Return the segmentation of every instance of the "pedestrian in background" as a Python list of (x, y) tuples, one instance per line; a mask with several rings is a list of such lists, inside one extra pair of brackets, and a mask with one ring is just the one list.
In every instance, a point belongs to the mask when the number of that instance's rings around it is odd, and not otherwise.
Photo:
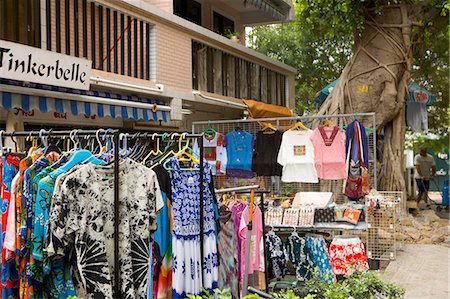
[(434, 159), (431, 155), (427, 153), (427, 147), (423, 144), (419, 149), (419, 154), (415, 156), (414, 160), (415, 170), (415, 178), (418, 189), (418, 195), (416, 201), (418, 206), (420, 202), (423, 199), (429, 208), (428, 196), (428, 192), (431, 178), (433, 180), (436, 174), (436, 165)]

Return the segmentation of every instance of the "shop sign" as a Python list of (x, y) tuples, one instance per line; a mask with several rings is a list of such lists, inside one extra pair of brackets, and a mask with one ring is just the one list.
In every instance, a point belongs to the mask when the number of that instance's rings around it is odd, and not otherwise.
[(61, 54), (2, 40), (0, 40), (0, 78), (3, 78), (38, 83), (84, 90), (89, 90), (92, 62), (88, 60)]

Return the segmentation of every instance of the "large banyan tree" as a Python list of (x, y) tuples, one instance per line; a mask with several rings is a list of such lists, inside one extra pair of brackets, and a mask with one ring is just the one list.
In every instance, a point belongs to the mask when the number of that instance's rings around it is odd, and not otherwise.
[(432, 118), (435, 126), (435, 119), (444, 120), (443, 126), (448, 126), (448, 69), (449, 25), (448, 12), (450, 8), (450, 2), (442, 0), (415, 0), (405, 1), (391, 0), (295, 0), (296, 16), (294, 23), (254, 28), (253, 33), (252, 46), (259, 51), (293, 66), (298, 70), (296, 91), (297, 101), (297, 112), (301, 113), (316, 92), (338, 77), (337, 84), (320, 108), (319, 115), (376, 112), (377, 131), (384, 134), (383, 142), (379, 145), (378, 184), (379, 190), (405, 190), (405, 182), (403, 178), (405, 137), (405, 97), (408, 84), (413, 74), (415, 79), (421, 83), (437, 83), (442, 90), (438, 109), (444, 117)]

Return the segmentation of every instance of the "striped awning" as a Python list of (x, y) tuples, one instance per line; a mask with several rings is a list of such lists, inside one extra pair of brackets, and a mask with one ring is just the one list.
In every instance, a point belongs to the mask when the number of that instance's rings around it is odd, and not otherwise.
[(6, 110), (10, 110), (16, 108), (21, 109), (25, 112), (29, 112), (36, 109), (42, 112), (46, 112), (69, 113), (73, 115), (79, 115), (116, 118), (150, 121), (159, 121), (168, 122), (170, 118), (170, 107), (164, 106), (164, 102), (156, 100), (134, 96), (106, 92), (78, 90), (67, 88), (31, 83), (27, 84), (27, 87), (22, 87), (22, 83), (17, 81), (0, 79), (0, 85), (0, 107)]
[(281, 9), (277, 6), (271, 3), (270, 1), (266, 0), (244, 0), (245, 3), (248, 3), (255, 7), (268, 13), (272, 15), (272, 17), (281, 21), (285, 20), (287, 18), (287, 14)]

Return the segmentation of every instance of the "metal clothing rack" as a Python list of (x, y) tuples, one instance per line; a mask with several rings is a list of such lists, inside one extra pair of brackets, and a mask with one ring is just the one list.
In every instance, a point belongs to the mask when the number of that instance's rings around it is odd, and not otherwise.
[[(120, 130), (114, 129), (103, 129), (102, 136), (113, 137), (114, 151), (114, 168), (113, 166), (114, 178), (114, 236), (114, 298), (120, 298), (120, 272), (119, 249), (119, 221), (117, 221), (119, 217), (119, 164)], [(199, 214), (200, 220), (200, 244), (201, 258), (202, 264), (204, 259), (203, 237), (204, 225), (203, 221), (204, 205), (204, 159), (203, 155), (204, 149), (203, 134), (189, 134), (183, 133), (184, 138), (197, 138), (200, 150), (200, 165), (199, 169), (200, 173), (200, 193)], [(70, 136), (75, 133), (75, 137), (82, 136), (98, 136), (99, 130), (65, 130), (59, 131), (48, 130), (32, 131), (10, 132), (1, 132), (0, 137), (15, 137)], [(166, 137), (168, 133), (149, 134), (147, 133), (137, 133), (127, 136), (133, 138), (147, 138)], [(202, 272), (202, 284), (204, 284), (204, 276)]]
[[(347, 124), (354, 120), (358, 119), (368, 128), (372, 129), (371, 133), (367, 134), (369, 150), (369, 162), (371, 170), (370, 175), (370, 180), (373, 187), (377, 190), (377, 158), (376, 145), (377, 141), (376, 130), (376, 116), (374, 112), (370, 113), (340, 114), (333, 115), (303, 116), (275, 118), (245, 119), (205, 121), (192, 122), (192, 133), (203, 132), (207, 127), (211, 127), (224, 135), (232, 131), (238, 126), (242, 129), (252, 134), (256, 134), (262, 128), (261, 124), (268, 123), (273, 123), (279, 131), (284, 127), (289, 127), (296, 122), (303, 121), (313, 126), (317, 126), (319, 120), (330, 119), (337, 120), (339, 125)], [(264, 181), (274, 194), (281, 194), (282, 189), (286, 186), (289, 190), (293, 189), (307, 191), (321, 191), (321, 184), (295, 183), (282, 183), (279, 177), (264, 177)], [(269, 283), (267, 251), (265, 240), (265, 233), (263, 234), (264, 246), (265, 269), (266, 291), (269, 289)], [(336, 190), (337, 194), (342, 195), (342, 183), (332, 181), (328, 187)], [(266, 228), (264, 216), (264, 212), (263, 195), (261, 195), (261, 208), (263, 225), (264, 229)], [(367, 227), (358, 227), (358, 229), (365, 230)], [(247, 290), (243, 290), (243, 294), (246, 294)]]

